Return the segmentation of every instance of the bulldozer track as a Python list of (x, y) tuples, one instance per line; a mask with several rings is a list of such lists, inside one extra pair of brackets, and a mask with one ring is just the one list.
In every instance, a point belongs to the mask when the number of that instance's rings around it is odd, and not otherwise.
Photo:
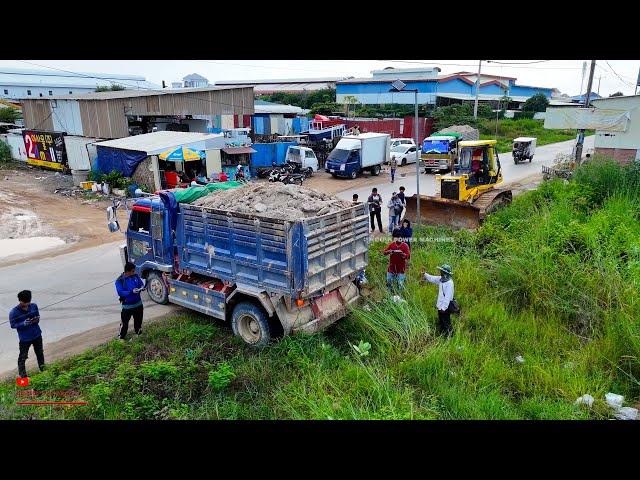
[(480, 195), (473, 205), (479, 209), (479, 214), (480, 220), (484, 220), (487, 214), (491, 212), (491, 207), (496, 201), (500, 201), (502, 203), (510, 203), (512, 199), (512, 193), (510, 189), (505, 189), (495, 188)]

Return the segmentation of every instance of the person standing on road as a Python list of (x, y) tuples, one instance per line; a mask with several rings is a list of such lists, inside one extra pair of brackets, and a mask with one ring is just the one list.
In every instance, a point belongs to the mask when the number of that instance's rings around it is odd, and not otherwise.
[(402, 211), (402, 205), (400, 200), (398, 197), (396, 192), (392, 192), (392, 196), (387, 205), (389, 212), (389, 221), (388, 230), (391, 235), (399, 223), (399, 215)]
[(454, 283), (452, 279), (452, 271), (449, 265), (445, 264), (437, 267), (441, 274), (440, 276), (431, 275), (425, 272), (423, 274), (423, 279), (438, 286), (438, 293), (436, 305), (438, 313), (438, 328), (441, 333), (445, 333), (447, 337), (451, 337), (453, 333), (453, 329), (450, 318), (451, 312), (450, 304), (454, 298)]
[(28, 352), (31, 345), (33, 345), (40, 371), (44, 371), (45, 363), (43, 348), (42, 332), (39, 326), (40, 315), (37, 304), (31, 303), (32, 295), (31, 291), (27, 290), (23, 290), (18, 293), (19, 304), (10, 311), (9, 318), (11, 327), (17, 330), (19, 342), (18, 370), (20, 378), (27, 377), (25, 364), (28, 357)]
[(129, 321), (133, 315), (134, 323), (134, 330), (137, 335), (142, 334), (143, 305), (140, 292), (146, 288), (141, 278), (135, 273), (135, 265), (128, 261), (125, 266), (124, 271), (115, 282), (116, 289), (122, 306), (121, 315), (121, 323), (118, 338), (124, 340), (128, 331)]
[(402, 204), (402, 210), (400, 211), (398, 221), (402, 220), (402, 215), (404, 210), (406, 207), (405, 187), (400, 185), (399, 190), (398, 197), (400, 200)]
[(383, 254), (390, 256), (389, 261), (386, 278), (388, 288), (390, 293), (394, 293), (397, 284), (398, 288), (402, 289), (404, 285), (406, 266), (407, 261), (410, 257), (410, 251), (407, 245), (401, 240), (398, 229), (393, 232), (393, 241), (384, 249)]
[(394, 183), (395, 176), (398, 165), (398, 163), (395, 157), (392, 157), (390, 161), (390, 167), (391, 183)]
[(373, 188), (371, 194), (368, 198), (369, 209), (370, 215), (370, 219), (372, 232), (376, 231), (375, 230), (375, 226), (374, 219), (376, 219), (380, 233), (382, 233), (381, 209), (382, 207), (382, 196), (378, 193), (377, 188)]

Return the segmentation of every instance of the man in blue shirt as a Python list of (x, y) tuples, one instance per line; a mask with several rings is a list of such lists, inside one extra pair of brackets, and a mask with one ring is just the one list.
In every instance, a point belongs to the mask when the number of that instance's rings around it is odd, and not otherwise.
[(127, 334), (129, 321), (133, 315), (134, 321), (134, 329), (137, 335), (142, 334), (143, 307), (140, 292), (146, 288), (142, 280), (135, 272), (135, 266), (132, 262), (127, 262), (123, 273), (115, 282), (116, 289), (122, 305), (120, 330), (118, 338), (124, 340)]
[(43, 351), (42, 333), (39, 324), (40, 317), (37, 304), (31, 303), (32, 295), (31, 291), (24, 290), (18, 293), (19, 304), (11, 310), (9, 316), (11, 328), (15, 328), (18, 332), (19, 344), (18, 371), (21, 378), (27, 377), (25, 364), (30, 346), (33, 345), (40, 370), (43, 371), (45, 366), (45, 361)]

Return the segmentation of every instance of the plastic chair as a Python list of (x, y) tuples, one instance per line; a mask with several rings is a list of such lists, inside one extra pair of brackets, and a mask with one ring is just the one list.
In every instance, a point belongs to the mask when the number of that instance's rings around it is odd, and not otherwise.
[(167, 188), (170, 189), (176, 188), (180, 181), (177, 172), (171, 171), (167, 172), (165, 172), (165, 179), (167, 184)]

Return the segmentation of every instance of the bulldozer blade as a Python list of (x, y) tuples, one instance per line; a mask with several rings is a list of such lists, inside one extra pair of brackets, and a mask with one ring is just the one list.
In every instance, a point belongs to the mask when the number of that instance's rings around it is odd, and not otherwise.
[[(479, 208), (470, 203), (430, 196), (420, 195), (420, 211), (421, 223), (431, 225), (446, 225), (454, 228), (467, 229), (475, 229), (479, 227), (481, 221)], [(406, 198), (406, 213), (404, 217), (412, 222), (416, 222), (417, 206), (417, 194)]]

